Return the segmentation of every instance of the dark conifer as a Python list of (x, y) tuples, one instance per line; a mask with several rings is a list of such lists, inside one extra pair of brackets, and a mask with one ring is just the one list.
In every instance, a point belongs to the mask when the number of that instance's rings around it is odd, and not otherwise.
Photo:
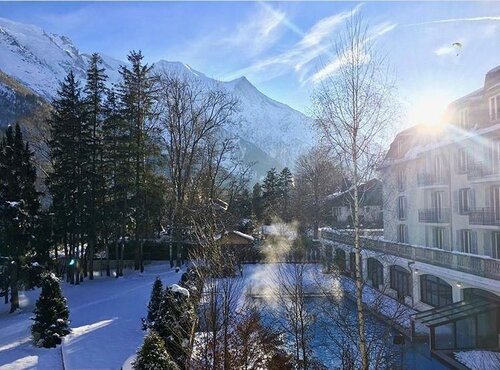
[(135, 370), (178, 370), (179, 368), (175, 362), (172, 359), (168, 352), (163, 339), (154, 331), (150, 331), (146, 337), (142, 346), (138, 351), (136, 359), (132, 365)]
[(31, 328), (32, 337), (34, 342), (37, 346), (47, 348), (54, 347), (62, 342), (62, 337), (70, 333), (69, 322), (69, 311), (66, 300), (63, 296), (60, 288), (59, 281), (54, 274), (46, 274), (42, 279), (42, 287), (39, 299), (37, 300), (34, 312), (35, 316), (31, 319), (34, 321)]
[(163, 285), (160, 278), (157, 277), (153, 285), (150, 301), (148, 305), (148, 310), (147, 317), (143, 321), (143, 329), (145, 330), (154, 326), (155, 321), (158, 313), (159, 308), (161, 304), (163, 296)]
[(33, 249), (34, 235), (37, 222), (37, 216), (40, 205), (37, 192), (35, 188), (36, 176), (36, 170), (32, 162), (32, 153), (28, 144), (24, 142), (20, 126), (16, 124), (15, 128), (9, 126), (0, 145), (0, 256), (7, 257), (9, 261), (8, 275), (4, 280), (4, 289), (7, 282), (10, 286), (11, 300), (11, 312), (15, 311), (19, 306), (18, 290), (20, 284), (30, 286), (31, 282), (23, 280), (20, 273), (23, 268), (29, 267), (31, 251)]
[(84, 100), (85, 118), (85, 123), (89, 137), (89, 149), (90, 155), (87, 175), (90, 186), (90, 191), (87, 195), (87, 199), (89, 211), (88, 226), (88, 242), (89, 278), (93, 280), (93, 257), (97, 242), (98, 233), (101, 228), (98, 224), (98, 220), (102, 220), (102, 193), (104, 190), (104, 180), (102, 174), (102, 161), (103, 157), (102, 148), (102, 124), (104, 117), (104, 102), (106, 90), (105, 82), (107, 78), (105, 74), (105, 70), (102, 66), (102, 59), (96, 52), (91, 56), (87, 73), (87, 78), (84, 91), (86, 95)]

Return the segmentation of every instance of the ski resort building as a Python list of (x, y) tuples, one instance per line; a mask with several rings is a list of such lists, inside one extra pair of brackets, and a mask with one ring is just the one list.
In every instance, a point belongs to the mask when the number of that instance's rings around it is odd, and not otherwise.
[[(402, 301), (419, 312), (414, 318), (416, 324), (428, 328), (432, 350), (450, 350), (479, 348), (498, 349), (500, 332), (500, 88), (500, 65), (486, 74), (483, 87), (451, 103), (446, 113), (446, 124), (438, 129), (420, 125), (400, 132), (392, 143), (380, 171), (383, 182), (383, 237), (362, 237), (362, 273), (367, 283)], [(323, 243), (331, 248), (337, 262), (347, 271), (353, 270), (353, 248), (350, 240), (331, 229), (322, 232)]]

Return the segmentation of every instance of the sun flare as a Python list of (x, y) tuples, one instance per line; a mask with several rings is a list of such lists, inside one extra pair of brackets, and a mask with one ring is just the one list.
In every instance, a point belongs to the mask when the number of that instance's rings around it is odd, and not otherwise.
[(444, 122), (444, 117), (446, 109), (451, 100), (448, 97), (446, 93), (439, 91), (431, 91), (420, 94), (420, 97), (411, 104), (408, 113), (408, 118), (411, 124), (421, 124), (430, 129), (437, 130), (441, 128)]

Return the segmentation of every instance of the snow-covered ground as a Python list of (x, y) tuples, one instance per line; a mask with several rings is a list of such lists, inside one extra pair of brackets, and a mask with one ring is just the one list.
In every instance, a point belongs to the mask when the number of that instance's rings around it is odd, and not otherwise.
[(178, 282), (183, 271), (176, 273), (165, 263), (146, 266), (146, 271), (142, 274), (127, 270), (124, 277), (119, 279), (103, 277), (75, 286), (63, 283), (63, 291), (68, 300), (72, 332), (64, 341), (62, 348), (42, 349), (34, 347), (30, 340), (30, 319), (39, 290), (25, 292), (21, 296), (21, 309), (18, 313), (8, 314), (9, 305), (0, 304), (0, 370), (29, 369), (57, 370), (62, 368), (62, 353), (64, 353), (66, 369), (120, 369), (126, 359), (136, 351), (137, 347), (141, 345), (144, 333), (141, 329), (141, 317), (146, 316), (146, 307), (150, 297), (152, 285), (156, 276), (160, 277), (165, 285)]
[(465, 365), (469, 368), (473, 370), (500, 370), (500, 353), (496, 352), (486, 351), (464, 351), (462, 352), (456, 352), (455, 357), (458, 361)]

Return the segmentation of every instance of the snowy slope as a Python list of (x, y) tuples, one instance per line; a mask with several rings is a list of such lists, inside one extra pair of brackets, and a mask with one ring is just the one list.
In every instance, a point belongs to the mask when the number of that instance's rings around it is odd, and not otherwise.
[[(232, 133), (240, 137), (243, 144), (250, 143), (268, 155), (268, 162), (276, 161), (282, 165), (292, 166), (297, 157), (312, 141), (312, 130), (310, 126), (310, 118), (288, 106), (272, 99), (263, 94), (244, 77), (226, 82), (217, 81), (201, 73), (182, 63), (161, 60), (155, 63), (155, 71), (162, 73), (175, 73), (198, 79), (205, 85), (219, 84), (240, 98), (240, 125), (232, 129)], [(71, 69), (79, 79), (85, 78), (85, 71), (90, 55), (80, 51), (69, 38), (50, 33), (36, 26), (23, 24), (0, 18), (0, 70), (12, 77), (44, 98), (51, 101), (60, 83)], [(118, 82), (119, 78), (119, 66), (125, 62), (103, 55), (106, 71), (110, 83)]]

